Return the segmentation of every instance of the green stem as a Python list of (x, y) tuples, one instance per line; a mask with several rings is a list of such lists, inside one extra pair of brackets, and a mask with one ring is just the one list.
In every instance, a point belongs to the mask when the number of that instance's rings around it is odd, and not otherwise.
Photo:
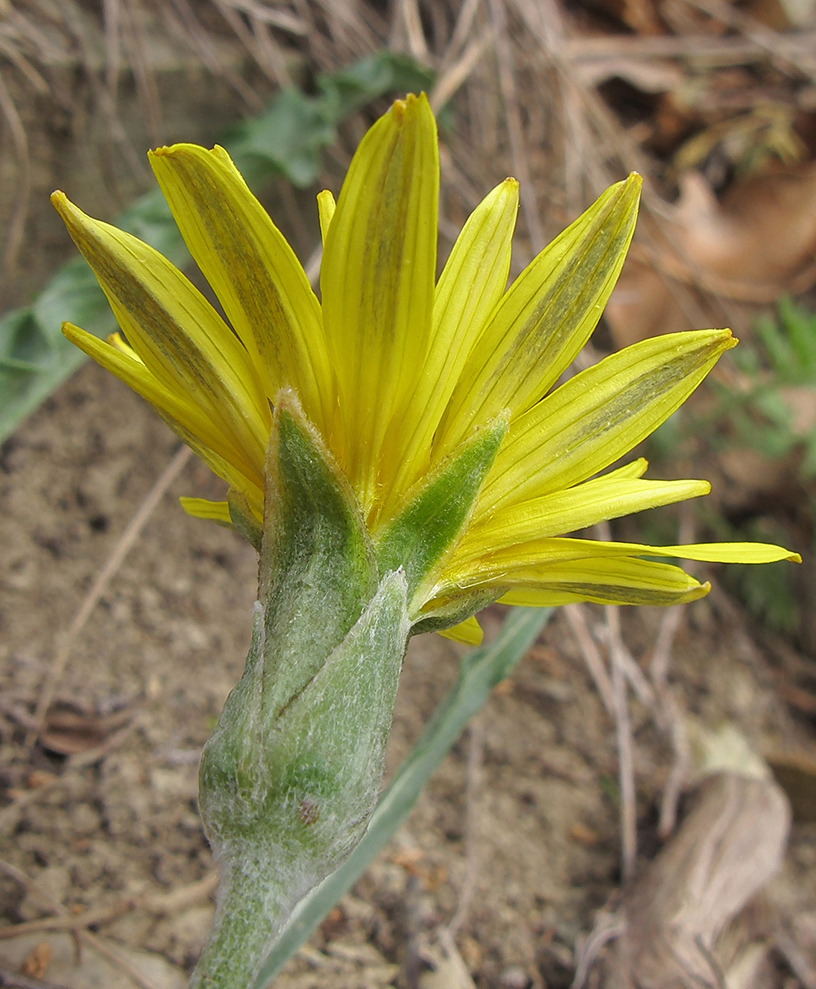
[(284, 888), (275, 872), (262, 863), (244, 860), (222, 865), (221, 883), (216, 912), (208, 941), (191, 978), (188, 989), (246, 989), (252, 985), (267, 954), (289, 915), (291, 903), (291, 891)]

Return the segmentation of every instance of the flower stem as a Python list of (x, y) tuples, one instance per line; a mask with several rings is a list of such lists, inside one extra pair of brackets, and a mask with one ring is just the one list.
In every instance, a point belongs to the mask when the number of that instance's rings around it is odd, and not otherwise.
[(264, 959), (288, 916), (292, 892), (282, 887), (279, 875), (263, 862), (245, 862), (223, 863), (217, 908), (209, 938), (187, 989), (247, 989), (252, 985)]

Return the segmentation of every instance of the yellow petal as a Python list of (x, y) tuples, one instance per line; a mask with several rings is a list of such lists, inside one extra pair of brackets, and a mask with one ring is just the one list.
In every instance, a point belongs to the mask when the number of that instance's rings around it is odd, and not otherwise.
[[(115, 332), (107, 336), (107, 343), (127, 356), (142, 363), (143, 363), (135, 350), (129, 345), (120, 332)], [(72, 324), (66, 322), (65, 326), (71, 326)]]
[(801, 563), (800, 555), (777, 545), (758, 543), (722, 543), (657, 546), (624, 542), (607, 542), (576, 538), (547, 538), (527, 541), (466, 559), (454, 557), (433, 592), (433, 597), (450, 595), (465, 589), (493, 583), (501, 586), (514, 571), (545, 567), (590, 559), (646, 556), (712, 562), (752, 564), (764, 564), (786, 560)]
[(333, 194), (328, 190), (323, 190), (317, 196), (318, 210), (321, 233), (321, 237), (324, 244), (336, 209), (336, 203)]
[(799, 554), (773, 544), (742, 542), (724, 543), (693, 544), (659, 547), (641, 547), (639, 551), (649, 554), (705, 562), (713, 562), (751, 564), (766, 564), (784, 560), (801, 563), (802, 559)]
[(197, 518), (214, 521), (225, 526), (233, 527), (228, 504), (226, 501), (217, 502), (201, 498), (183, 496), (178, 499), (182, 508), (187, 514)]
[(192, 144), (180, 144), (151, 151), (149, 158), (155, 175), (188, 248), (218, 298), (228, 318), (249, 353), (263, 381), (266, 396), (270, 399), (284, 386), (296, 390), (305, 412), (320, 430), (325, 426), (324, 402), (330, 409), (333, 398), (332, 374), (323, 336), (320, 307), (295, 253), (250, 190), (224, 149), (217, 147), (210, 151)]
[(249, 473), (261, 477), (271, 416), (263, 389), (243, 346), (197, 289), (163, 256), (131, 235), (83, 214), (60, 193), (53, 193), (52, 200), (76, 244), (95, 273), (128, 340), (148, 370), (168, 392), (184, 395), (212, 420), (213, 425), (236, 447), (235, 457), (226, 457), (231, 463), (239, 459)]
[(509, 289), (465, 367), (442, 422), (437, 442), (443, 450), (459, 442), (474, 419), (490, 418), (506, 407), (516, 416), (538, 402), (570, 364), (592, 334), (620, 272), (634, 229), (642, 179), (633, 173), (627, 180), (610, 187), (590, 208), (536, 257)]
[(463, 644), (471, 646), (476, 646), (480, 645), (483, 639), (483, 631), (476, 618), (472, 617), (448, 629), (439, 631), (438, 634), (444, 637)]
[(615, 477), (618, 478), (641, 478), (648, 468), (648, 461), (644, 458), (637, 458), (637, 459), (603, 475), (607, 479)]
[(711, 486), (707, 481), (691, 480), (660, 481), (618, 476), (606, 476), (539, 498), (515, 504), (499, 511), (486, 521), (472, 527), (463, 538), (455, 553), (454, 560), (472, 559), (531, 540), (561, 535), (580, 530), (604, 521), (683, 500), (708, 494)]
[(230, 484), (243, 490), (255, 489), (262, 498), (263, 474), (263, 463), (253, 463), (244, 456), (242, 450), (214, 423), (206, 408), (199, 407), (194, 397), (181, 390), (168, 388), (157, 379), (137, 356), (130, 356), (128, 345), (106, 343), (95, 336), (69, 323), (63, 323), (62, 331), (69, 340), (149, 402), (178, 435), (220, 476)]
[(444, 268), (435, 292), (431, 342), (424, 366), (416, 371), (415, 385), (404, 420), (393, 423), (393, 431), (401, 434), (392, 441), (400, 448), (398, 473), (385, 497), (383, 513), (388, 514), (400, 492), (410, 486), (428, 467), (433, 436), (465, 363), (481, 335), (506, 286), (510, 266), (512, 239), (518, 208), (518, 182), (507, 178), (487, 196), (470, 216), (456, 241)]
[(628, 347), (575, 376), (510, 425), (509, 434), (486, 481), (481, 504), (494, 508), (572, 486), (605, 468), (633, 448), (668, 418), (700, 383), (724, 351), (737, 344), (728, 330), (702, 330), (658, 336)]
[(398, 451), (386, 449), (384, 439), (391, 421), (402, 421), (412, 391), (416, 386), (417, 369), (423, 366), (431, 326), (436, 254), (438, 196), (438, 153), (435, 123), (425, 95), (400, 101), (368, 131), (355, 154), (341, 191), (324, 247), (321, 280), (325, 333), (339, 383), (337, 422), (329, 444), (343, 466), (367, 514), (377, 498), (378, 474), (392, 479), (398, 467)]
[(502, 582), (506, 585), (512, 583), (511, 589), (498, 600), (503, 603), (527, 606), (553, 606), (583, 601), (601, 604), (632, 605), (670, 605), (688, 602), (703, 596), (709, 591), (711, 585), (701, 583), (677, 567), (654, 562), (627, 558), (610, 558), (561, 563), (517, 572)]

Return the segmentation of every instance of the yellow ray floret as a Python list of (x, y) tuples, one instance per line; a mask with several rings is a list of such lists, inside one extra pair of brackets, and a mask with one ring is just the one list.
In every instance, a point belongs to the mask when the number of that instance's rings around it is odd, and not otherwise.
[(289, 393), (358, 506), (383, 570), (404, 566), (410, 578), (412, 617), (418, 624), (472, 644), (481, 635), (473, 614), (491, 600), (542, 606), (572, 602), (672, 604), (695, 599), (708, 588), (666, 559), (758, 563), (800, 558), (782, 547), (743, 543), (658, 547), (568, 537), (601, 521), (707, 494), (708, 482), (646, 480), (643, 459), (620, 466), (620, 460), (678, 409), (735, 341), (726, 328), (667, 334), (626, 348), (554, 387), (592, 333), (622, 267), (635, 225), (641, 180), (636, 174), (610, 188), (532, 261), (508, 288), (512, 236), (518, 207), (518, 183), (509, 177), (489, 192), (467, 221), (435, 283), (439, 170), (436, 126), (425, 96), (396, 102), (362, 139), (336, 202), (328, 190), (317, 197), (323, 249), (319, 301), (299, 261), (223, 149), (181, 144), (151, 152), (150, 163), (190, 251), (224, 310), (227, 323), (188, 280), (157, 252), (124, 232), (85, 215), (58, 192), (52, 198), (77, 245), (96, 274), (123, 332), (105, 342), (66, 323), (65, 334), (140, 394), (231, 488), (228, 502), (182, 499), (188, 513), (259, 534), (265, 511), (265, 459), (277, 396)]

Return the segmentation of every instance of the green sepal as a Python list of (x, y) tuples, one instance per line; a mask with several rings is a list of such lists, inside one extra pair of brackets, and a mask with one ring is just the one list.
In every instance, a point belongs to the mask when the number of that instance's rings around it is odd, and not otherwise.
[(411, 629), (411, 636), (424, 633), (444, 631), (464, 621), (494, 602), (506, 592), (508, 588), (492, 584), (485, 588), (474, 590), (456, 597), (436, 602), (433, 608), (426, 611), (421, 611), (415, 619)]
[(384, 765), (385, 748), (391, 725), (398, 682), (410, 628), (407, 610), (405, 577), (401, 570), (387, 575), (361, 618), (302, 693), (282, 715), (279, 722), (280, 741), (269, 768), (280, 781), (277, 802), (285, 792), (284, 807), (296, 807), (299, 841), (332, 857), (328, 867), (333, 868), (356, 845), (377, 802)]
[(231, 487), (226, 498), (232, 525), (260, 554), (262, 541), (262, 529), (250, 507), (248, 500), (242, 491)]
[(266, 704), (269, 718), (300, 692), (350, 630), (377, 589), (378, 575), (374, 551), (357, 501), (347, 481), (314, 427), (306, 420), (293, 393), (283, 390), (277, 397), (267, 456), (264, 528), (260, 559), (260, 596), (265, 615), (266, 673), (270, 679)]
[(469, 519), (484, 478), (493, 464), (508, 427), (508, 415), (502, 414), (475, 431), (469, 440), (459, 446), (415, 491), (401, 511), (377, 539), (376, 550), (380, 572), (384, 573), (402, 566), (406, 573), (410, 601), (412, 594), (454, 544)]

